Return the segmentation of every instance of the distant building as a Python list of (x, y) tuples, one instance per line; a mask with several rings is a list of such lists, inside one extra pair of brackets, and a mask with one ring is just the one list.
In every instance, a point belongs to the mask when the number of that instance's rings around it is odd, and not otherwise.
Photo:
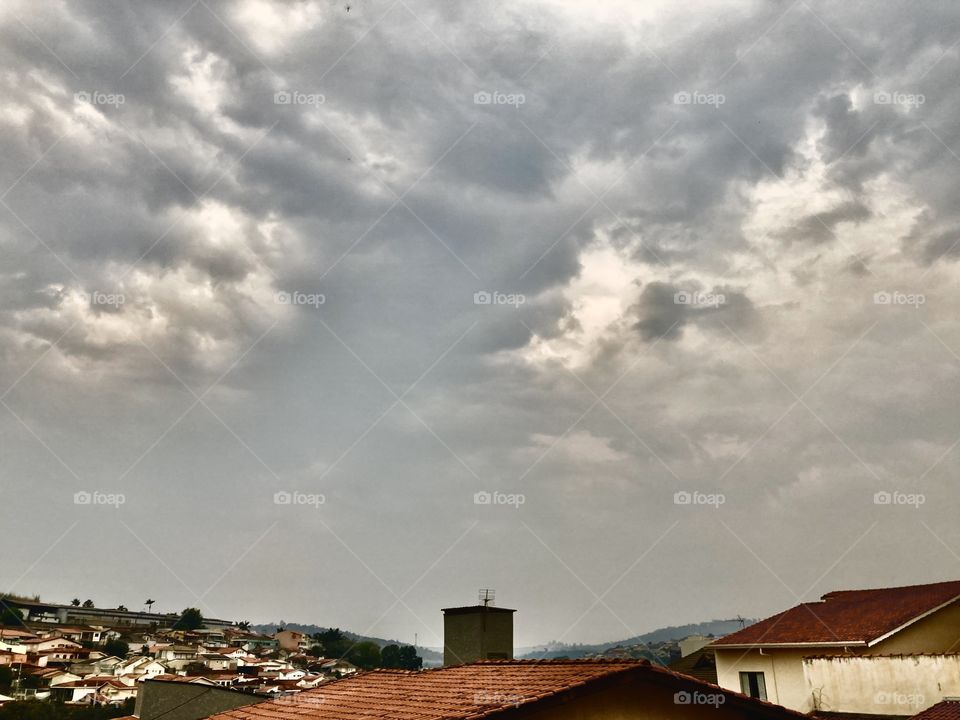
[[(86, 625), (90, 624), (116, 626), (170, 626), (177, 621), (179, 616), (175, 614), (170, 615), (117, 609), (97, 608), (86, 608), (79, 606), (56, 604), (5, 598), (4, 605), (22, 611), (27, 622), (57, 623), (67, 625)], [(234, 626), (231, 621), (204, 617), (204, 627), (209, 628), (228, 628)]]
[(299, 652), (309, 649), (310, 645), (310, 638), (304, 633), (292, 630), (282, 630), (275, 633), (273, 637), (277, 642), (280, 648), (288, 652)]
[(697, 634), (688, 636), (680, 640), (678, 644), (679, 646), (681, 657), (685, 657), (701, 649), (715, 638)]
[(484, 605), (442, 609), (444, 616), (444, 666), (475, 662), (479, 660), (508, 660), (513, 658), (513, 614), (516, 610)]

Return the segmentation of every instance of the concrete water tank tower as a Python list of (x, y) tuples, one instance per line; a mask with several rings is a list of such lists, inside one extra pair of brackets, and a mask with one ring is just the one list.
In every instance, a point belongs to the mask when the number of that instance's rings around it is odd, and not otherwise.
[(513, 659), (513, 614), (516, 610), (493, 606), (494, 592), (486, 589), (480, 591), (479, 604), (471, 606), (444, 608), (444, 666), (473, 662), (481, 660)]

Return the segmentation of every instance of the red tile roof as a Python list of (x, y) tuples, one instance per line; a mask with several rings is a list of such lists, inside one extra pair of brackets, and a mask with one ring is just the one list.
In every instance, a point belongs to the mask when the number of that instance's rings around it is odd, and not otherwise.
[(713, 642), (711, 646), (778, 645), (827, 644), (832, 645), (870, 644), (926, 614), (960, 597), (960, 580), (933, 584), (879, 589), (836, 591), (823, 595), (821, 601), (801, 604)]
[(914, 716), (911, 720), (960, 720), (960, 699), (951, 698), (942, 701), (925, 710)]
[(367, 720), (374, 717), (381, 720), (476, 720), (513, 708), (592, 686), (607, 679), (625, 678), (637, 673), (654, 683), (668, 686), (668, 691), (689, 690), (723, 694), (730, 703), (745, 706), (754, 716), (790, 720), (808, 720), (805, 715), (702, 682), (643, 661), (621, 660), (530, 660), (487, 661), (423, 671), (376, 670), (329, 682), (291, 696), (226, 711), (211, 717), (215, 720)]

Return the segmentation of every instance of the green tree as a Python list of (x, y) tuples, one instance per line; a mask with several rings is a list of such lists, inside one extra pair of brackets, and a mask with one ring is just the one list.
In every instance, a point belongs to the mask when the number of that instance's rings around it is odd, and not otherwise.
[(398, 645), (394, 644), (390, 644), (383, 647), (381, 651), (381, 661), (380, 666), (384, 668), (397, 669), (401, 668), (400, 649)]
[(183, 611), (180, 617), (173, 626), (174, 629), (185, 630), (195, 630), (203, 627), (204, 623), (204, 619), (201, 611), (197, 608), (188, 608)]
[(347, 652), (347, 660), (359, 668), (365, 670), (373, 669), (379, 666), (381, 661), (381, 653), (380, 648), (376, 643), (369, 641), (364, 641), (356, 644)]
[(338, 628), (330, 628), (311, 637), (323, 647), (323, 655), (328, 658), (343, 658), (350, 648), (351, 643)]
[(404, 646), (399, 649), (400, 661), (400, 668), (408, 670), (418, 670), (422, 669), (423, 662), (423, 658), (417, 655), (415, 646)]
[(71, 600), (71, 605), (74, 607), (78, 607), (81, 605), (81, 601), (77, 598), (75, 598)]
[(95, 606), (94, 602), (90, 599), (86, 599), (82, 604), (82, 608), (94, 608)]
[(24, 626), (23, 618), (19, 611), (4, 604), (0, 610), (0, 625)]
[(130, 651), (129, 645), (122, 640), (110, 638), (104, 644), (104, 651), (108, 655), (115, 656), (119, 658), (125, 658)]

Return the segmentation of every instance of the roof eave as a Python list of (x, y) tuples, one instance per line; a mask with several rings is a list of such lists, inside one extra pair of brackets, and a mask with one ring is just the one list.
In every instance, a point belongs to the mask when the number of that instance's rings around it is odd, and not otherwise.
[(711, 644), (707, 646), (716, 649), (742, 649), (789, 648), (824, 647), (839, 647), (862, 646), (868, 646), (868, 641), (864, 640), (853, 640), (849, 641), (800, 642), (784, 643), (742, 643), (720, 644)]

